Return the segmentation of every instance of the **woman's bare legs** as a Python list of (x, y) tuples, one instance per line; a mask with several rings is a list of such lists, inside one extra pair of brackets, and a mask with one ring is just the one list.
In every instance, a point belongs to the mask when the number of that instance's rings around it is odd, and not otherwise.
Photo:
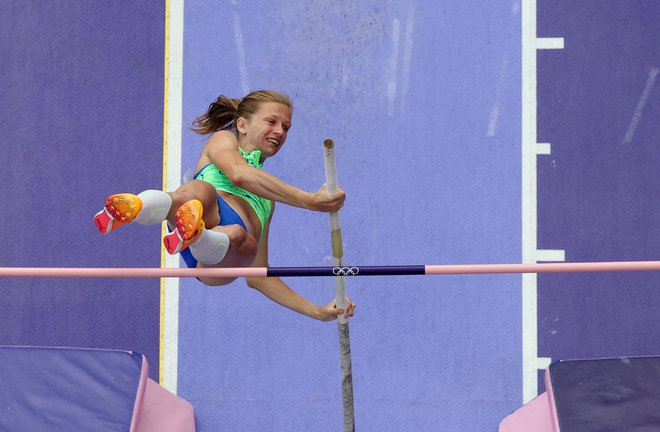
[[(124, 224), (135, 221), (144, 223), (144, 212), (155, 213), (159, 217), (151, 217), (145, 225), (161, 223), (166, 218), (171, 229), (177, 230), (177, 221), (185, 238), (180, 235), (178, 240), (172, 234), (166, 236), (165, 243), (168, 250), (178, 252), (189, 245), (194, 256), (200, 254), (199, 247), (194, 246), (201, 237), (200, 243), (206, 264), (200, 262), (197, 267), (239, 267), (250, 266), (255, 258), (258, 244), (257, 240), (239, 225), (219, 226), (220, 218), (217, 197), (217, 192), (211, 184), (197, 179), (184, 184), (175, 191), (167, 194), (159, 191), (146, 191), (137, 196), (130, 194), (120, 194), (109, 197), (103, 210), (95, 216), (94, 221), (99, 231), (105, 234)], [(224, 285), (235, 279), (221, 278), (203, 278), (203, 283), (210, 285)], [(152, 212), (154, 195), (157, 199), (158, 211)], [(192, 222), (188, 233), (181, 222)], [(201, 205), (190, 203), (196, 199)], [(144, 206), (139, 196), (145, 198)], [(218, 262), (214, 262), (214, 256), (219, 257)], [(214, 250), (223, 247), (221, 253)], [(174, 242), (168, 246), (168, 239)], [(169, 205), (169, 210), (164, 206)], [(180, 244), (174, 244), (177, 240)], [(199, 215), (194, 214), (198, 211)]]
[[(253, 263), (256, 256), (258, 243), (256, 239), (248, 233), (239, 225), (229, 225), (227, 226), (215, 226), (212, 231), (220, 231), (226, 234), (230, 240), (229, 248), (223, 260), (217, 264), (211, 265), (205, 265), (199, 262), (197, 268), (239, 267), (250, 267)], [(200, 281), (207, 285), (216, 286), (229, 284), (237, 278), (200, 278)]]
[[(176, 226), (176, 209), (195, 199), (200, 201), (203, 207), (203, 218), (206, 229), (210, 228), (211, 234), (220, 233), (228, 238), (228, 248), (222, 260), (216, 263), (198, 263), (198, 268), (229, 267), (242, 267), (251, 266), (256, 256), (258, 243), (256, 239), (248, 233), (239, 225), (219, 226), (220, 218), (217, 199), (217, 191), (209, 183), (202, 181), (191, 181), (182, 186), (170, 195), (173, 201), (172, 209), (168, 215), (168, 221), (171, 226)], [(208, 285), (224, 285), (232, 282), (236, 278), (199, 278), (202, 282)], [(195, 243), (191, 243), (191, 250), (195, 256)]]
[(220, 220), (217, 199), (217, 192), (213, 186), (207, 182), (199, 180), (192, 180), (182, 185), (176, 191), (168, 193), (172, 199), (172, 205), (167, 215), (167, 219), (171, 227), (175, 226), (175, 216), (178, 209), (186, 202), (196, 199), (200, 201), (204, 210), (204, 220), (207, 228), (213, 227), (219, 224)]

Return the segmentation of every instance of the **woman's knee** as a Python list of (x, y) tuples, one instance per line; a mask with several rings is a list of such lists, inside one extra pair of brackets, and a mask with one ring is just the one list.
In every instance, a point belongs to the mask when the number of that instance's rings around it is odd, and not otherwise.
[(204, 219), (208, 227), (212, 227), (219, 222), (219, 218), (217, 204), (217, 192), (212, 184), (199, 180), (193, 180), (186, 183), (180, 187), (172, 194), (173, 202), (172, 210), (170, 212), (172, 216), (181, 205), (191, 200), (196, 199), (201, 202), (204, 210)]
[(208, 201), (211, 199), (215, 199), (216, 193), (217, 193), (213, 185), (205, 181), (197, 180), (193, 180), (184, 184), (177, 189), (174, 194), (179, 200), (185, 202), (193, 199), (197, 199), (203, 202)]
[(239, 225), (230, 225), (223, 227), (226, 229), (226, 233), (230, 239), (230, 245), (234, 246), (240, 254), (252, 256), (256, 255), (258, 243), (254, 237), (248, 233)]

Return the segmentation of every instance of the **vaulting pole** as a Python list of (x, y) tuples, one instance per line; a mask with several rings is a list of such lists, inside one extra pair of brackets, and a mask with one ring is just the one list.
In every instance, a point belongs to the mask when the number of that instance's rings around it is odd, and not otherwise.
[[(338, 318), (338, 331), (339, 335), (342, 384), (343, 412), (344, 416), (344, 432), (354, 432), (355, 428), (352, 374), (352, 366), (350, 344), (349, 323), (342, 313)], [(343, 253), (341, 229), (339, 212), (330, 213), (330, 222), (333, 263), (336, 268), (343, 268)], [(337, 188), (337, 181), (334, 145), (333, 140), (328, 139), (324, 140), (324, 160), (326, 180), (326, 187), (329, 192), (335, 192)], [(344, 273), (334, 276), (336, 300), (336, 307), (347, 312), (347, 297)]]

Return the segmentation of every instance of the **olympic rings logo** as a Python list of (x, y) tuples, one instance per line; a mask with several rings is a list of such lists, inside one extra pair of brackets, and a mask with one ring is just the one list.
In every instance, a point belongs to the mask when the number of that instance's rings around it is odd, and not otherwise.
[(358, 275), (359, 271), (359, 267), (334, 267), (332, 271), (335, 276), (353, 276)]

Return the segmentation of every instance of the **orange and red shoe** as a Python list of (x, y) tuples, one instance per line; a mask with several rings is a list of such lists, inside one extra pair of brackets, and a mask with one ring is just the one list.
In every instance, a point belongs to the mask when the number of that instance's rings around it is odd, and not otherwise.
[(103, 209), (94, 216), (94, 224), (102, 234), (107, 234), (123, 225), (127, 224), (135, 220), (142, 208), (142, 201), (138, 196), (127, 193), (123, 193), (113, 195), (107, 198)]
[(193, 199), (181, 205), (175, 215), (175, 229), (169, 234), (164, 237), (163, 242), (168, 253), (172, 255), (180, 252), (184, 250), (198, 239), (205, 227), (204, 222), (202, 218), (203, 214), (203, 208), (202, 204), (199, 200)]

